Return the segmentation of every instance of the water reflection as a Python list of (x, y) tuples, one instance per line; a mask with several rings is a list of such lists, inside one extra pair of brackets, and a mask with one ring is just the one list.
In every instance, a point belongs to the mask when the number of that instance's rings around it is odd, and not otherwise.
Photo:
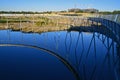
[(36, 33), (29, 33), (15, 32), (8, 30), (4, 30), (0, 31), (0, 44), (15, 44), (26, 45), (35, 46), (49, 50), (53, 52), (61, 57), (67, 61), (75, 70), (74, 74), (78, 76), (75, 77), (79, 77), (78, 80), (118, 80), (120, 79), (120, 48), (115, 40), (115, 39), (112, 38), (110, 34), (106, 34), (94, 32), (90, 33), (91, 32), (77, 32), (73, 31), (69, 32), (65, 31), (55, 32), (50, 32), (38, 34)]
[(70, 71), (69, 69), (71, 68), (66, 68), (68, 67), (63, 64), (67, 64), (66, 61), (59, 56), (53, 54), (54, 53), (41, 48), (36, 49), (36, 47), (25, 46), (19, 45), (20, 46), (15, 45), (14, 47), (12, 44), (10, 48), (10, 44), (9, 46), (1, 47), (0, 48), (0, 65), (0, 80), (59, 80), (76, 80), (74, 76)]

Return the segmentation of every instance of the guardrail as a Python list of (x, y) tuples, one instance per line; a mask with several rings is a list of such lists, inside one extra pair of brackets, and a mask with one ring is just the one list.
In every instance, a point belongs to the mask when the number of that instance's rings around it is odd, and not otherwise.
[(117, 15), (100, 15), (97, 17), (105, 19), (116, 22), (116, 23), (120, 24), (120, 14), (115, 14)]

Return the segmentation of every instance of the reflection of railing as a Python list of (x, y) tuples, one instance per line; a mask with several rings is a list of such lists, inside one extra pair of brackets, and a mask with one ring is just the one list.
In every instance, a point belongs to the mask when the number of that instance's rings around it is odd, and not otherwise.
[(114, 33), (116, 37), (119, 44), (120, 44), (120, 24), (117, 23), (113, 21), (101, 18), (89, 18), (89, 20), (94, 21), (98, 23), (100, 23)]
[[(117, 51), (115, 50), (117, 45), (118, 44), (114, 42), (114, 39), (109, 39), (112, 38), (105, 35), (107, 34), (97, 33), (93, 33), (93, 34), (85, 44), (85, 40), (86, 40), (84, 33), (83, 32), (79, 32), (75, 34), (73, 33), (75, 32), (62, 32), (64, 33), (59, 32), (43, 33), (39, 34), (33, 33), (29, 33), (15, 32), (8, 30), (2, 31), (4, 32), (0, 31), (0, 44), (6, 44), (5, 46), (10, 46), (8, 44), (14, 45), (17, 44), (16, 46), (19, 45), (29, 45), (33, 47), (41, 47), (42, 49), (49, 50), (53, 53), (59, 57), (60, 57), (67, 61), (72, 68), (74, 68), (73, 72), (78, 77), (77, 73), (79, 73), (80, 79), (93, 80), (93, 79), (96, 80), (96, 75), (98, 76), (98, 74), (96, 74), (99, 70), (99, 67), (101, 67), (100, 69), (101, 69), (99, 73), (102, 77), (104, 66), (107, 63), (105, 62), (110, 62), (108, 68), (112, 69), (111, 68), (111, 66), (118, 67), (119, 70), (119, 51), (119, 47), (116, 49), (118, 49)], [(103, 60), (102, 58), (101, 64), (97, 64), (97, 61), (99, 57), (97, 53), (101, 54), (98, 51), (99, 48), (98, 47), (100, 43), (98, 45), (97, 41), (100, 41), (106, 51), (104, 55), (103, 53)], [(91, 61), (93, 61), (91, 70), (88, 77), (85, 76), (89, 73), (88, 72), (89, 66), (88, 65), (89, 61), (93, 60)], [(119, 75), (118, 72), (118, 70), (115, 70), (116, 74)], [(91, 54), (93, 56), (91, 60), (90, 58)], [(88, 33), (88, 35), (90, 34), (92, 33)], [(110, 35), (109, 32), (108, 34)], [(112, 60), (112, 64), (111, 62)], [(62, 51), (64, 52), (61, 52)], [(102, 52), (101, 53), (102, 55)], [(111, 56), (112, 55), (114, 56)]]
[[(118, 57), (116, 60), (114, 55), (115, 53), (115, 48), (114, 44), (115, 45), (114, 41), (110, 41), (109, 38), (110, 37), (107, 37), (99, 33), (98, 34), (94, 33), (93, 32), (93, 37), (92, 35), (91, 40), (88, 45), (89, 45), (87, 49), (85, 50), (84, 51), (84, 45), (82, 45), (83, 47), (83, 49), (79, 51), (78, 53), (76, 50), (77, 50), (77, 46), (80, 44), (79, 41), (82, 40), (82, 44), (85, 44), (82, 38), (85, 36), (82, 36), (82, 33), (79, 33), (79, 37), (78, 35), (79, 38), (77, 40), (75, 49), (75, 56), (76, 62), (76, 66), (75, 66), (78, 72), (79, 71), (80, 73), (81, 69), (83, 69), (84, 77), (82, 77), (82, 80), (96, 80), (95, 77), (96, 72), (98, 67), (96, 63), (97, 63), (96, 61), (98, 56), (97, 55), (98, 52), (97, 51), (98, 47), (97, 49), (96, 41), (97, 37), (99, 41), (100, 40), (104, 45), (107, 50), (106, 55), (105, 53), (105, 58), (104, 58), (102, 63), (101, 66), (100, 74), (102, 75), (104, 71), (103, 70), (104, 66), (107, 61), (109, 61), (113, 60), (113, 63), (114, 65), (112, 66), (116, 67), (116, 64), (115, 64), (118, 60), (119, 61), (120, 58)], [(87, 74), (85, 73), (88, 71), (85, 71), (89, 68), (86, 68), (88, 63), (85, 63), (88, 62), (89, 56), (91, 55), (91, 51), (92, 45), (94, 48), (92, 49), (93, 51), (92, 53), (94, 53), (95, 65), (94, 63), (93, 69), (91, 73), (91, 75), (89, 72), (90, 77), (88, 78), (86, 78)], [(82, 55), (86, 54), (85, 62), (83, 62), (82, 63), (82, 59), (84, 59), (84, 56)], [(111, 51), (112, 49), (112, 54), (114, 59), (113, 59), (110, 57)], [(114, 72), (118, 72), (117, 75), (119, 79), (120, 74), (119, 73), (117, 70)], [(107, 68), (111, 68), (111, 63), (107, 64), (110, 66)], [(101, 75), (100, 80), (102, 80), (102, 76)], [(78, 55), (80, 53), (79, 52), (82, 54)], [(118, 54), (120, 53), (118, 52), (117, 52)], [(80, 66), (83, 65), (82, 67)], [(81, 53), (80, 51), (82, 51)], [(80, 36), (81, 34), (81, 37)]]

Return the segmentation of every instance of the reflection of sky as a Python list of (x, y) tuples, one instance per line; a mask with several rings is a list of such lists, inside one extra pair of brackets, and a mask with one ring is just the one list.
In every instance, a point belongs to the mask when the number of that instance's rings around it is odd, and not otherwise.
[(28, 11), (44, 11), (49, 10), (47, 11), (53, 10), (51, 11), (56, 10), (64, 10), (75, 7), (75, 3), (76, 5), (76, 7), (81, 8), (96, 8), (100, 10), (117, 10), (115, 9), (119, 10), (120, 8), (119, 4), (120, 2), (119, 0), (1, 0), (0, 9), (1, 10), (6, 10), (11, 11), (9, 10), (14, 11), (14, 10), (17, 11), (25, 11), (23, 10)]
[(56, 57), (42, 51), (34, 49), (23, 47), (0, 47), (0, 66), (1, 64), (0, 69), (0, 79), (3, 80), (3, 79), (6, 80), (21, 80), (19, 79), (24, 80), (75, 80), (75, 77), (74, 76), (61, 61), (56, 58)]

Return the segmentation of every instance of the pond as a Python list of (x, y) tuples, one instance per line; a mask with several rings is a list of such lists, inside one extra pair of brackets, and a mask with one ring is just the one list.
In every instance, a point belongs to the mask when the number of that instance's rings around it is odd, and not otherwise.
[(98, 32), (87, 32), (79, 31), (81, 32), (75, 31), (69, 31), (71, 32), (65, 31), (50, 32), (36, 33), (25, 33), (18, 31), (4, 30), (0, 30), (0, 79), (3, 80), (55, 80), (119, 80), (120, 78), (120, 56), (119, 51), (120, 51), (119, 47), (117, 43), (110, 34), (108, 35)]

